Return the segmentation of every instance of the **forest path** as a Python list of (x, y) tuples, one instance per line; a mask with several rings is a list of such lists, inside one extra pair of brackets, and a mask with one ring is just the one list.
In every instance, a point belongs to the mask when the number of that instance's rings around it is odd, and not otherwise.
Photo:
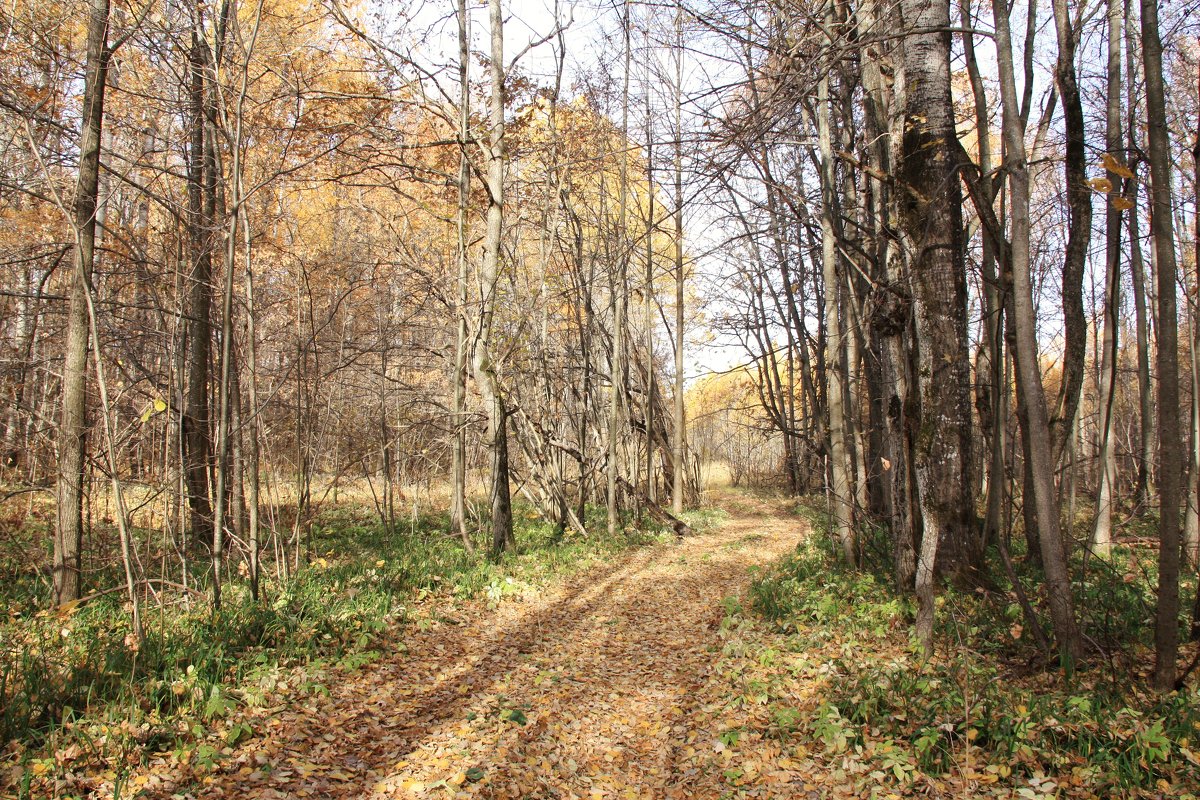
[[(777, 503), (728, 492), (717, 500), (731, 517), (716, 530), (678, 542), (631, 551), (609, 563), (551, 587), (532, 599), (504, 602), (493, 610), (480, 603), (455, 611), (459, 619), (404, 633), (406, 652), (394, 653), (345, 677), (324, 696), (308, 699), (306, 708), (289, 706), (245, 719), (255, 734), (236, 748), (191, 792), (204, 798), (384, 798), (388, 797), (571, 798), (716, 797), (719, 777), (690, 765), (696, 749), (722, 750), (714, 716), (704, 711), (705, 686), (717, 690), (711, 671), (720, 658), (722, 599), (746, 589), (750, 566), (765, 565), (795, 547), (805, 533), (804, 523)], [(168, 778), (157, 789), (179, 791)]]

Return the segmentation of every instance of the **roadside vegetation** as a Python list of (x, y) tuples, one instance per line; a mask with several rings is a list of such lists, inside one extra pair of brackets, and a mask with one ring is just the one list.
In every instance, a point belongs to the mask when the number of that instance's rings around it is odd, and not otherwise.
[[(50, 602), (48, 581), (28, 565), (45, 561), (37, 526), (21, 529), (6, 542), (2, 565), (4, 614), (0, 624), (0, 739), (6, 742), (2, 763), (17, 778), (12, 787), (25, 796), (56, 773), (86, 769), (110, 774), (119, 788), (121, 773), (161, 750), (189, 750), (196, 759), (212, 759), (219, 754), (207, 735), (216, 727), (229, 747), (252, 732), (228, 723), (240, 706), (265, 704), (323, 691), (336, 673), (356, 670), (394, 650), (404, 651), (404, 629), (454, 618), (456, 606), (470, 599), (493, 604), (535, 593), (549, 581), (595, 565), (621, 551), (668, 538), (652, 523), (609, 536), (603, 524), (605, 509), (589, 508), (589, 538), (559, 533), (526, 508), (517, 505), (516, 545), (496, 559), (487, 558), (483, 533), (470, 554), (457, 537), (447, 535), (447, 515), (429, 512), (386, 531), (369, 509), (342, 505), (320, 514), (313, 524), (306, 562), (286, 577), (284, 564), (266, 561), (260, 600), (255, 601), (242, 577), (234, 575), (224, 589), (226, 602), (217, 614), (206, 600), (210, 587), (148, 584), (158, 602), (143, 605), (144, 639), (138, 643), (124, 594), (104, 591), (57, 608)], [(98, 548), (115, 547), (116, 532), (97, 530)], [(116, 574), (95, 576), (95, 585), (120, 585)], [(709, 514), (700, 511), (691, 517), (700, 525)]]
[[(1093, 653), (1066, 681), (1029, 630), (1011, 583), (997, 577), (995, 585), (967, 592), (948, 586), (939, 597), (934, 656), (927, 658), (912, 634), (916, 600), (895, 592), (891, 577), (880, 572), (849, 570), (842, 565), (823, 513), (803, 504), (798, 511), (813, 520), (814, 533), (795, 552), (755, 577), (744, 604), (729, 600), (722, 674), (733, 676), (729, 703), (747, 702), (770, 708), (770, 731), (795, 747), (810, 749), (844, 780), (843, 788), (864, 791), (880, 781), (901, 792), (993, 792), (1026, 797), (1095, 796), (1193, 797), (1200, 782), (1200, 759), (1194, 750), (1200, 731), (1200, 699), (1193, 685), (1171, 693), (1152, 692), (1155, 554), (1145, 546), (1119, 544), (1108, 562), (1076, 558), (1072, 563), (1073, 582), (1088, 631), (1093, 631)], [(1012, 542), (1018, 577), (1034, 577), (1020, 542)], [(1047, 625), (1044, 597), (1030, 597), (1040, 624)], [(989, 575), (1004, 576), (1003, 566), (994, 563)]]

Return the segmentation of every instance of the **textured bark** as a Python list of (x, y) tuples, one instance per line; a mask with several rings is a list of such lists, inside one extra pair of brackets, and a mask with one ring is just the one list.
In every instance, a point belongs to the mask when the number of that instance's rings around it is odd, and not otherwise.
[[(897, 77), (890, 87), (882, 68), (893, 67), (893, 52), (885, 42), (867, 46), (861, 56), (864, 97), (864, 122), (872, 169), (869, 173), (870, 204), (874, 245), (875, 281), (865, 315), (870, 328), (870, 349), (878, 362), (878, 389), (871, 391), (872, 415), (881, 427), (878, 464), (886, 519), (892, 543), (893, 573), (897, 591), (911, 592), (915, 585), (917, 555), (914, 534), (914, 489), (912, 484), (909, 412), (912, 406), (909, 395), (910, 377), (907, 340), (912, 324), (912, 306), (904, 255), (891, 238), (892, 184), (883, 177), (892, 174), (893, 153), (902, 138), (903, 119), (895, 98), (903, 95), (903, 74), (891, 70)], [(868, 2), (855, 9), (861, 38), (867, 40), (881, 22), (879, 2)]]
[(63, 365), (61, 413), (58, 437), (57, 510), (53, 560), (54, 600), (59, 604), (79, 599), (81, 590), (81, 558), (83, 534), (82, 508), (87, 426), (87, 362), (90, 338), (88, 295), (91, 285), (95, 253), (102, 128), (108, 70), (111, 54), (107, 46), (109, 0), (91, 0), (89, 5), (83, 110), (80, 144), (80, 162), (76, 182), (72, 223), (76, 239), (74, 267), (67, 317), (67, 331)]
[(914, 256), (911, 268), (918, 356), (917, 383), (920, 407), (913, 462), (919, 478), (921, 513), (928, 530), (939, 536), (938, 555), (943, 570), (959, 574), (976, 571), (982, 554), (975, 523), (972, 471), (972, 434), (970, 361), (967, 346), (967, 300), (961, 190), (957, 173), (958, 149), (950, 84), (949, 0), (906, 0), (900, 5), (904, 21), (915, 31), (904, 38), (905, 118), (898, 191), (899, 222)]
[(194, 33), (190, 54), (189, 123), (190, 127), (187, 166), (188, 229), (190, 269), (187, 286), (187, 310), (186, 393), (182, 419), (185, 468), (192, 542), (209, 548), (212, 544), (213, 518), (209, 494), (210, 442), (208, 380), (211, 339), (211, 257), (209, 236), (212, 220), (207, 213), (206, 186), (209, 179), (204, 116), (205, 99), (206, 44)]
[(610, 274), (613, 312), (613, 341), (610, 363), (611, 394), (609, 407), (606, 473), (607, 481), (606, 505), (608, 534), (615, 534), (619, 526), (619, 513), (620, 447), (625, 429), (627, 388), (625, 355), (627, 335), (628, 295), (628, 282), (627, 278), (629, 249), (627, 245), (628, 157), (624, 143), (628, 141), (630, 63), (631, 59), (629, 5), (625, 2), (623, 10), (623, 71), (621, 145), (618, 188), (618, 208), (615, 274)]
[(1083, 281), (1088, 249), (1090, 244), (1092, 212), (1091, 189), (1087, 184), (1087, 159), (1084, 117), (1075, 64), (1078, 36), (1070, 17), (1066, 0), (1053, 0), (1054, 19), (1059, 51), (1055, 68), (1055, 76), (1063, 108), (1066, 133), (1065, 182), (1069, 213), (1068, 234), (1062, 269), (1062, 307), (1064, 323), (1064, 348), (1061, 385), (1051, 426), (1055, 464), (1061, 461), (1074, 428), (1084, 374), (1087, 343), (1087, 324), (1083, 300)]
[(1158, 5), (1156, 0), (1141, 0), (1142, 51), (1145, 81), (1152, 202), (1151, 226), (1154, 239), (1158, 314), (1156, 368), (1158, 380), (1159, 526), (1159, 573), (1155, 630), (1156, 657), (1154, 683), (1159, 690), (1168, 691), (1174, 688), (1178, 653), (1180, 544), (1180, 478), (1182, 463), (1181, 435), (1179, 417), (1176, 284), (1177, 273), (1171, 191), (1171, 155), (1162, 70), (1162, 48), (1158, 23)]
[[(1136, 177), (1125, 182), (1125, 197), (1133, 203), (1129, 216), (1130, 265), (1132, 293), (1134, 303), (1138, 381), (1139, 415), (1139, 454), (1134, 499), (1135, 506), (1144, 506), (1153, 490), (1154, 432), (1153, 384), (1150, 367), (1150, 316), (1146, 298), (1146, 279), (1139, 220), (1138, 196), (1141, 184), (1136, 176), (1138, 163), (1131, 165)], [(1136, 87), (1138, 34), (1130, 6), (1131, 0), (1126, 0), (1126, 74), (1130, 77), (1127, 82), (1126, 135), (1128, 139), (1128, 150), (1132, 153), (1142, 150), (1138, 132), (1142, 126), (1142, 118), (1138, 107)]]
[[(1184, 550), (1190, 566), (1194, 569), (1200, 568), (1200, 318), (1195, 304), (1189, 304), (1189, 314), (1192, 400), (1191, 405), (1191, 422), (1186, 515), (1184, 531)], [(1194, 262), (1193, 287), (1200, 287), (1200, 203), (1194, 207)], [(1193, 166), (1193, 187), (1200, 187), (1200, 118), (1198, 121), (1192, 152)], [(1196, 608), (1200, 609), (1200, 592), (1197, 592)], [(1200, 66), (1197, 70), (1198, 91), (1200, 89)]]

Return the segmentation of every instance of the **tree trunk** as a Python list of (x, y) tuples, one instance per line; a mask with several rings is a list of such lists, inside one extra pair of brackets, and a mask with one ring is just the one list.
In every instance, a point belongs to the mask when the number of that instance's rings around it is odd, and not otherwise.
[[(817, 117), (821, 180), (821, 231), (825, 310), (824, 319), (827, 327), (825, 369), (828, 403), (828, 452), (830, 460), (829, 502), (831, 507), (834, 532), (846, 564), (856, 564), (856, 550), (853, 526), (853, 504), (847, 448), (846, 416), (843, 401), (845, 393), (843, 370), (844, 353), (840, 314), (839, 288), (841, 283), (838, 273), (833, 221), (835, 184), (830, 125), (829, 90), (828, 75), (818, 82)], [(826, 24), (831, 23), (831, 15), (826, 14)]]
[[(1200, 305), (1189, 302), (1190, 358), (1192, 388), (1190, 450), (1189, 456), (1186, 517), (1184, 533), (1184, 551), (1192, 570), (1200, 568)], [(1193, 236), (1194, 256), (1193, 292), (1200, 292), (1200, 204), (1195, 204)], [(1200, 191), (1200, 110), (1198, 110), (1197, 128), (1192, 151), (1193, 165), (1193, 191)], [(1200, 66), (1197, 70), (1198, 95), (1200, 99)], [(1197, 592), (1196, 608), (1200, 610), (1200, 592)]]
[(1151, 225), (1155, 245), (1158, 316), (1156, 367), (1158, 380), (1159, 522), (1159, 573), (1155, 630), (1156, 657), (1154, 683), (1160, 691), (1169, 691), (1174, 688), (1178, 648), (1180, 544), (1180, 474), (1182, 462), (1179, 416), (1176, 287), (1177, 274), (1171, 190), (1171, 155), (1162, 70), (1162, 50), (1158, 22), (1158, 3), (1154, 0), (1141, 0), (1142, 49), (1145, 81), (1152, 202)]
[(676, 27), (674, 93), (675, 138), (674, 151), (674, 256), (675, 278), (674, 427), (672, 511), (677, 518), (683, 512), (686, 481), (686, 428), (684, 394), (684, 321), (685, 317), (684, 296), (685, 279), (683, 249), (682, 115), (683, 46), (682, 39), (683, 9), (677, 0), (675, 22)]
[(1082, 651), (1082, 642), (1076, 620), (1069, 576), (1060, 533), (1059, 513), (1053, 479), (1054, 465), (1049, 434), (1049, 420), (1037, 357), (1036, 331), (1030, 270), (1029, 170), (1025, 152), (1024, 131), (1018, 114), (1007, 6), (1004, 0), (993, 0), (1003, 112), (1003, 133), (1010, 190), (1011, 253), (1009, 266), (1013, 284), (1012, 300), (1017, 388), (1025, 409), (1022, 433), (1028, 458), (1033, 497), (1026, 496), (1025, 503), (1034, 502), (1048, 598), (1062, 665), (1070, 674)]
[(621, 460), (619, 447), (624, 439), (627, 397), (625, 351), (627, 346), (628, 286), (627, 272), (629, 255), (627, 221), (628, 193), (628, 131), (630, 64), (631, 59), (629, 5), (627, 1), (623, 6), (623, 72), (621, 136), (619, 142), (618, 218), (617, 222), (615, 275), (611, 275), (613, 322), (612, 351), (610, 362), (610, 381), (611, 393), (609, 409), (606, 474), (607, 480), (606, 504), (608, 534), (613, 536), (620, 525), (619, 490)]
[(1090, 188), (1087, 183), (1085, 125), (1075, 64), (1078, 36), (1070, 17), (1066, 0), (1052, 0), (1059, 51), (1054, 72), (1063, 107), (1066, 133), (1065, 180), (1069, 212), (1068, 235), (1062, 270), (1062, 300), (1065, 332), (1062, 377), (1055, 413), (1051, 420), (1052, 450), (1056, 464), (1060, 462), (1073, 434), (1083, 380), (1087, 345), (1087, 322), (1083, 305), (1083, 280), (1091, 234), (1092, 209)]
[[(1154, 437), (1153, 380), (1150, 368), (1150, 316), (1146, 298), (1146, 280), (1139, 221), (1138, 199), (1141, 183), (1136, 177), (1137, 165), (1135, 161), (1132, 166), (1136, 178), (1125, 181), (1125, 196), (1131, 203), (1129, 219), (1130, 263), (1132, 292), (1134, 304), (1137, 348), (1139, 415), (1139, 447), (1134, 502), (1137, 507), (1144, 507), (1153, 491), (1154, 453)], [(1142, 149), (1138, 132), (1143, 124), (1137, 101), (1137, 43), (1140, 39), (1129, 4), (1133, 0), (1125, 0), (1127, 103), (1126, 133), (1129, 153), (1138, 153)]]
[(210, 246), (211, 220), (206, 213), (205, 188), (208, 180), (206, 151), (205, 98), (206, 45), (194, 30), (189, 62), (190, 77), (189, 108), (190, 133), (187, 163), (188, 224), (190, 273), (188, 278), (186, 378), (187, 388), (183, 413), (183, 432), (185, 467), (192, 543), (197, 546), (212, 547), (213, 518), (209, 495), (210, 444), (208, 378), (211, 336), (211, 257)]
[(513, 535), (507, 444), (507, 409), (491, 352), (492, 331), (500, 266), (503, 229), (505, 155), (503, 18), (500, 0), (490, 0), (491, 64), (490, 130), (487, 148), (487, 186), (489, 195), (484, 253), (479, 277), (481, 314), (474, 349), (473, 367), (487, 417), (487, 433), (491, 456), (492, 555), (497, 558), (511, 543)]
[(80, 160), (76, 183), (72, 223), (76, 239), (74, 267), (67, 317), (67, 330), (62, 377), (62, 404), (58, 437), (57, 510), (53, 562), (54, 601), (60, 604), (78, 599), (81, 595), (82, 510), (87, 426), (87, 364), (90, 335), (88, 299), (95, 256), (101, 141), (107, 76), (111, 54), (107, 45), (109, 0), (90, 0), (89, 7), (83, 110), (80, 144)]
[(471, 551), (471, 541), (466, 526), (466, 429), (464, 423), (466, 395), (468, 334), (467, 325), (467, 291), (468, 271), (467, 214), (470, 186), (470, 179), (467, 143), (470, 122), (469, 51), (468, 37), (469, 13), (466, 0), (458, 0), (457, 8), (460, 90), (458, 116), (459, 163), (456, 229), (457, 255), (456, 316), (456, 348), (452, 379), (452, 423), (453, 427), (452, 450), (452, 496), (450, 522), (452, 531), (457, 533), (466, 548)]
[(246, 262), (243, 276), (246, 313), (246, 353), (244, 361), (246, 372), (245, 380), (249, 413), (245, 421), (248, 427), (245, 433), (247, 444), (248, 509), (249, 577), (252, 597), (257, 601), (260, 590), (260, 555), (261, 551), (260, 512), (260, 476), (259, 411), (257, 391), (257, 356), (254, 295), (249, 223), (244, 215), (242, 219), (243, 240), (246, 256)]
[(919, 368), (917, 378), (920, 405), (913, 463), (919, 478), (921, 513), (927, 531), (940, 538), (937, 548), (942, 570), (962, 576), (977, 571), (982, 554), (975, 523), (972, 471), (971, 365), (967, 345), (967, 292), (962, 217), (962, 197), (958, 174), (958, 146), (950, 84), (949, 1), (905, 0), (900, 7), (906, 23), (915, 30), (904, 38), (905, 118), (898, 191), (899, 222), (913, 254), (912, 279)]
[[(1113, 405), (1116, 388), (1121, 274), (1121, 208), (1111, 199), (1106, 205), (1105, 300), (1098, 402), (1100, 433), (1099, 477), (1091, 542), (1093, 552), (1104, 557), (1109, 556), (1112, 540), (1111, 522), (1116, 474), (1115, 446), (1113, 440)], [(1123, 0), (1108, 0), (1106, 147), (1109, 158), (1116, 161), (1124, 147), (1124, 139), (1121, 114), (1122, 86), (1121, 62), (1122, 58)], [(1110, 168), (1108, 175), (1113, 187), (1121, 186), (1122, 174)]]
[[(983, 235), (981, 258), (982, 298), (984, 319), (981, 358), (977, 363), (976, 379), (978, 387), (976, 405), (987, 450), (985, 518), (982, 539), (984, 543), (993, 542), (1000, 536), (1001, 515), (1007, 488), (1006, 463), (1004, 458), (1008, 416), (1008, 391), (1003, 379), (1005, 360), (1003, 325), (1005, 300), (1000, 279), (996, 269), (997, 247), (992, 235)], [(979, 160), (980, 184), (984, 202), (991, 203), (997, 192), (992, 180), (993, 162), (987, 96), (975, 52), (973, 33), (965, 32), (963, 38), (967, 69), (972, 89)], [(970, 31), (975, 23), (970, 0), (959, 0), (963, 28)]]

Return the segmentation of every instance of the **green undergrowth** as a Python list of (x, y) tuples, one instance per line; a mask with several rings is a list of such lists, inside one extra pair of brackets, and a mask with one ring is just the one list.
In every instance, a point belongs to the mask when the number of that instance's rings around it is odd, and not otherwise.
[(679, 517), (690, 526), (694, 532), (703, 534), (710, 532), (720, 527), (729, 519), (730, 515), (725, 509), (714, 506), (703, 506), (698, 508), (685, 510)]
[[(1027, 797), (1057, 796), (1193, 796), (1200, 781), (1200, 707), (1195, 687), (1164, 695), (1149, 691), (1143, 679), (1150, 662), (1148, 614), (1153, 607), (1152, 575), (1136, 552), (1120, 551), (1106, 563), (1076, 563), (1077, 595), (1086, 628), (1100, 649), (1068, 681), (1036, 650), (1010, 585), (967, 593), (947, 588), (938, 598), (936, 655), (926, 660), (909, 637), (916, 609), (912, 598), (896, 595), (887, 575), (850, 570), (839, 563), (829, 535), (815, 532), (802, 546), (752, 581), (747, 605), (768, 624), (768, 647), (791, 653), (791, 674), (808, 687), (801, 702), (794, 682), (781, 684), (759, 700), (774, 707), (791, 739), (813, 741), (828, 754), (864, 764), (864, 772), (913, 791), (948, 791), (951, 784), (985, 793), (1005, 789)], [(1035, 586), (1032, 566), (1020, 565), (1025, 587)], [(1045, 601), (1032, 592), (1040, 615)], [(822, 531), (820, 515), (806, 510)], [(739, 624), (737, 608), (726, 625)]]
[[(445, 515), (433, 515), (406, 522), (390, 533), (361, 513), (344, 509), (327, 512), (313, 525), (306, 565), (290, 578), (280, 579), (272, 562), (265, 563), (262, 599), (255, 602), (241, 577), (224, 585), (222, 612), (213, 615), (206, 592), (167, 590), (143, 606), (144, 641), (136, 642), (123, 592), (104, 594), (63, 610), (49, 609), (44, 586), (14, 578), (9, 581), (4, 618), (0, 619), (0, 739), (8, 743), (0, 761), (21, 763), (27, 780), (74, 758), (124, 763), (127, 753), (168, 749), (196, 740), (240, 705), (267, 704), (278, 692), (301, 693), (322, 692), (331, 671), (360, 668), (390, 649), (402, 649), (405, 625), (426, 626), (452, 613), (456, 603), (474, 597), (492, 603), (534, 592), (552, 578), (590, 566), (622, 550), (666, 538), (656, 529), (634, 530), (609, 538), (600, 511), (589, 513), (589, 538), (561, 534), (518, 506), (515, 548), (496, 561), (488, 560), (483, 536), (470, 554), (456, 538), (447, 536)], [(115, 571), (95, 580), (103, 585), (121, 585)], [(250, 734), (232, 726), (234, 738)]]

